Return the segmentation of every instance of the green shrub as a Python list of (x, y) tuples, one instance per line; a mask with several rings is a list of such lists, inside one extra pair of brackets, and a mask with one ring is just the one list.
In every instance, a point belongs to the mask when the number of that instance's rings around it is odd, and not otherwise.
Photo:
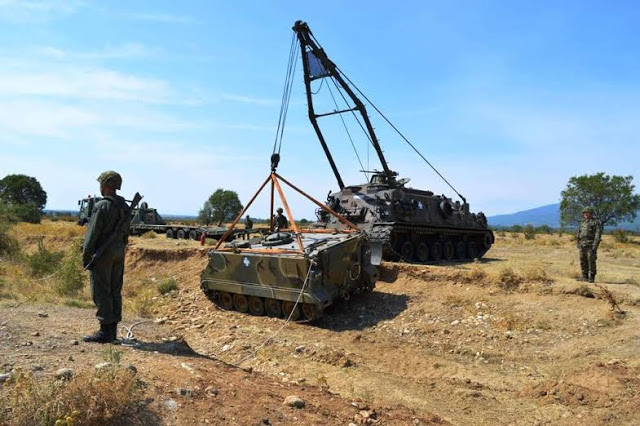
[(535, 232), (539, 234), (552, 234), (553, 232), (552, 228), (548, 225), (544, 224), (545, 225), (541, 225), (535, 228)]
[(55, 288), (57, 293), (64, 296), (75, 296), (81, 291), (84, 286), (85, 280), (84, 270), (82, 266), (81, 243), (82, 239), (76, 239), (71, 247), (65, 254), (61, 262), (60, 272), (57, 276), (57, 282)]
[(178, 289), (177, 281), (173, 278), (169, 278), (164, 280), (157, 284), (157, 290), (158, 290), (160, 294), (165, 295), (169, 293)]
[(523, 227), (520, 225), (514, 225), (510, 227), (510, 231), (518, 233), (523, 231)]
[(153, 231), (149, 231), (141, 235), (141, 238), (146, 239), (153, 239), (157, 238), (157, 234)]
[(613, 236), (618, 243), (628, 243), (629, 241), (629, 237), (627, 232), (621, 229), (615, 229), (612, 233)]
[(55, 273), (60, 269), (62, 260), (65, 254), (62, 252), (50, 251), (44, 247), (42, 239), (38, 240), (38, 249), (35, 253), (28, 255), (26, 259), (30, 274), (35, 277), (41, 277)]
[(20, 251), (20, 247), (17, 241), (8, 234), (9, 224), (5, 222), (0, 221), (0, 259), (4, 258), (15, 259), (19, 255)]
[(530, 240), (535, 239), (536, 231), (533, 225), (529, 224), (527, 224), (523, 229), (523, 234), (524, 232), (525, 239)]

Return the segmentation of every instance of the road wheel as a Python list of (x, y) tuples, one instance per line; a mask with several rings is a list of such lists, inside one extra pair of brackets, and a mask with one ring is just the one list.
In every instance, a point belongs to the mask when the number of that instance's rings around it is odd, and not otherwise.
[(279, 300), (273, 299), (266, 299), (265, 302), (265, 310), (268, 316), (278, 318), (282, 316), (282, 308), (281, 303)]
[(453, 243), (449, 240), (444, 243), (443, 250), (443, 255), (446, 260), (450, 260), (453, 259), (454, 253), (454, 247)]
[(466, 258), (467, 254), (467, 248), (464, 242), (462, 241), (458, 241), (455, 246), (455, 255), (457, 259), (461, 260)]
[(442, 244), (440, 241), (436, 241), (432, 243), (430, 251), (432, 260), (437, 261), (443, 260), (442, 259), (443, 253), (443, 249)]
[(305, 320), (310, 321), (314, 320), (320, 317), (320, 311), (316, 305), (314, 304), (308, 303), (304, 303), (302, 306), (302, 315)]
[(235, 294), (233, 295), (234, 305), (235, 309), (239, 312), (244, 313), (248, 312), (249, 308), (249, 305), (248, 300), (246, 296), (242, 294)]
[(424, 263), (428, 261), (429, 257), (429, 249), (428, 245), (424, 242), (420, 242), (417, 248), (416, 255), (418, 261), (422, 263)]
[(178, 239), (186, 239), (187, 234), (186, 234), (185, 230), (181, 229), (179, 230), (178, 230), (176, 235)]
[(218, 297), (220, 307), (225, 310), (232, 310), (234, 305), (233, 301), (233, 297), (230, 293), (226, 292), (220, 292), (219, 296)]
[(173, 230), (174, 229), (167, 229), (166, 232), (166, 238), (170, 239), (174, 239), (175, 238), (175, 234)]
[(473, 259), (477, 258), (478, 255), (477, 250), (477, 246), (475, 242), (469, 242), (468, 247), (468, 257), (473, 260)]
[(400, 253), (402, 257), (405, 262), (409, 262), (413, 261), (414, 255), (414, 250), (413, 243), (410, 241), (406, 241), (402, 244)]
[(250, 296), (248, 300), (249, 308), (249, 312), (254, 315), (259, 316), (263, 315), (265, 311), (265, 305), (263, 299), (259, 297), (254, 296)]
[(285, 318), (290, 318), (291, 321), (296, 321), (300, 318), (301, 314), (301, 310), (300, 305), (290, 301), (284, 301), (282, 305), (284, 306), (282, 308)]

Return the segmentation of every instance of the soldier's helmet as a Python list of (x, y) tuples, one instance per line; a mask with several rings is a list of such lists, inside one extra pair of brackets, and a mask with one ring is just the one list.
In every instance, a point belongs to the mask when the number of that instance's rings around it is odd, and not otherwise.
[(276, 211), (278, 211), (276, 212), (281, 214), (283, 213), (283, 209), (280, 207), (279, 208), (278, 207)]
[(585, 207), (582, 211), (582, 213), (589, 213), (593, 214), (594, 212), (593, 208), (589, 206), (587, 207)]
[(108, 184), (119, 190), (121, 189), (122, 179), (121, 175), (115, 171), (109, 170), (109, 171), (102, 172), (96, 180), (102, 184)]

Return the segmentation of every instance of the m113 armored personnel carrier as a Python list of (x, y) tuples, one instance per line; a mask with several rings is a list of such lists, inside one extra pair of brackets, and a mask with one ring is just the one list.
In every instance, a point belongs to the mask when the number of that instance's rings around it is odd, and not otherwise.
[[(293, 27), (301, 54), (309, 118), (335, 176), (340, 190), (328, 194), (327, 205), (345, 218), (367, 232), (371, 239), (383, 242), (385, 259), (425, 263), (445, 261), (464, 261), (482, 257), (494, 243), (494, 236), (483, 213), (472, 213), (466, 200), (431, 164), (417, 149), (352, 82), (328, 57), (315, 38), (305, 22), (297, 21)], [(390, 169), (367, 112), (366, 105), (357, 97), (356, 92), (362, 96), (398, 134), (447, 184), (459, 196), (460, 201), (454, 201), (446, 196), (435, 194), (431, 191), (408, 187), (409, 178), (399, 178), (397, 172)], [(356, 120), (378, 157), (382, 170), (363, 171), (368, 177), (368, 182), (356, 185), (345, 185), (318, 122), (320, 118), (336, 115), (340, 115), (354, 150), (355, 146), (342, 115), (350, 115)], [(319, 113), (315, 111), (314, 99), (323, 91), (329, 91), (336, 107), (333, 111)], [(320, 208), (317, 212), (319, 223), (328, 228), (343, 228), (344, 224)], [(345, 101), (339, 106), (337, 100)]]
[[(201, 287), (207, 296), (224, 309), (259, 315), (282, 317), (295, 321), (311, 321), (320, 317), (325, 308), (340, 299), (347, 299), (353, 294), (373, 291), (378, 275), (377, 266), (381, 259), (381, 248), (379, 244), (372, 244), (366, 233), (349, 222), (321, 203), (313, 199), (281, 177), (273, 170), (269, 177), (229, 228), (229, 234), (269, 180), (272, 184), (271, 203), (273, 211), (273, 194), (276, 187), (282, 199), (291, 228), (274, 230), (273, 215), (271, 221), (271, 234), (246, 241), (237, 240), (223, 245), (227, 235), (223, 236), (217, 246), (209, 252), (209, 261), (201, 276)], [(334, 229), (306, 230), (298, 228), (280, 187), (280, 180), (309, 198), (327, 214), (344, 223), (347, 229), (342, 230)]]

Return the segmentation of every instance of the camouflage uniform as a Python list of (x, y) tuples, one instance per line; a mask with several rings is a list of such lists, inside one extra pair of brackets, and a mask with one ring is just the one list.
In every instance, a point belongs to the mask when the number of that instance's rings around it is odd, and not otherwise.
[[(589, 282), (594, 282), (596, 273), (596, 269), (597, 249), (601, 239), (601, 225), (600, 221), (592, 217), (591, 219), (583, 219), (580, 223), (577, 235), (577, 245), (579, 250), (582, 275), (581, 280), (589, 280)], [(589, 212), (593, 213), (592, 209), (586, 209), (582, 212)]]
[[(102, 343), (114, 341), (116, 337), (117, 324), (122, 318), (122, 298), (121, 293), (123, 282), (125, 248), (128, 237), (128, 227), (124, 228), (120, 233), (93, 263), (90, 268), (90, 284), (93, 300), (97, 308), (96, 316), (100, 324), (100, 331), (92, 336), (86, 336), (84, 341), (93, 341)], [(128, 208), (123, 197), (115, 194), (106, 196), (95, 204), (88, 227), (83, 248), (83, 265), (88, 265), (97, 249), (102, 246), (110, 234), (114, 231), (119, 220), (127, 214)]]
[(288, 228), (288, 222), (287, 217), (283, 215), (283, 211), (281, 207), (277, 209), (277, 214), (274, 221), (274, 230), (278, 231), (279, 230), (283, 229)]

